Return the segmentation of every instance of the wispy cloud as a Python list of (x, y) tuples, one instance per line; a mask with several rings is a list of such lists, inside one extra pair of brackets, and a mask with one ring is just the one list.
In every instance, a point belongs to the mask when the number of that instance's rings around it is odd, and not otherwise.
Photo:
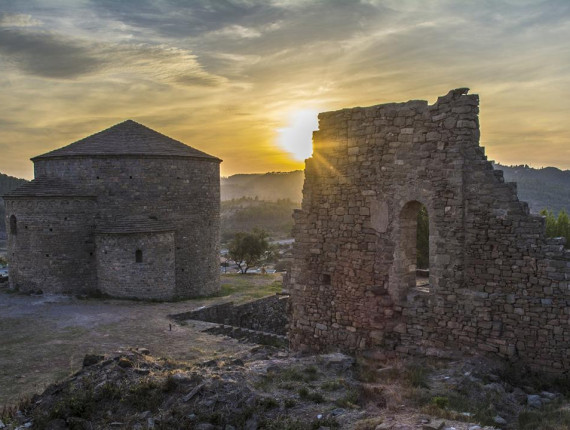
[(0, 54), (23, 72), (28, 74), (50, 78), (72, 78), (91, 73), (103, 67), (103, 60), (90, 53), (82, 44), (51, 33), (31, 33), (15, 30), (0, 30)]
[(223, 159), (222, 172), (277, 170), (303, 167), (287, 157), (278, 144), (278, 130), (286, 127), (289, 116), (300, 110), (325, 110), (418, 98), (433, 100), (453, 87), (467, 86), (481, 95), (482, 140), (491, 157), (508, 164), (528, 155), (527, 164), (570, 166), (569, 159), (562, 157), (570, 139), (567, 117), (570, 106), (570, 1), (565, 0), (483, 0), (475, 2), (448, 0), (254, 0), (135, 0), (32, 0), (28, 2), (9, 2), (0, 18), (0, 117), (9, 124), (0, 128), (0, 140), (4, 145), (0, 162), (0, 170), (19, 175), (28, 158), (131, 116)]
[(41, 21), (34, 18), (30, 15), (26, 14), (0, 14), (0, 27), (34, 27), (39, 26), (43, 23)]
[(244, 27), (240, 25), (231, 25), (218, 30), (214, 31), (210, 33), (210, 35), (234, 38), (252, 39), (256, 38), (261, 37), (262, 33), (254, 28), (250, 28)]
[(105, 43), (68, 37), (51, 32), (31, 32), (19, 30), (0, 30), (0, 56), (4, 57), (22, 72), (43, 78), (72, 79), (97, 75), (115, 76), (131, 74), (133, 78), (140, 77), (174, 84), (215, 86), (223, 83), (224, 79), (206, 72), (200, 65), (196, 56), (186, 50), (160, 45), (117, 43)]

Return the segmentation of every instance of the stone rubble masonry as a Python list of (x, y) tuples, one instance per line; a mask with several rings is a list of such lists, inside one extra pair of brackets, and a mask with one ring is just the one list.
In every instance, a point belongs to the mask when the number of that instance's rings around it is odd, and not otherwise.
[(243, 328), (267, 333), (271, 333), (279, 335), (286, 335), (287, 331), (288, 317), (287, 311), (289, 296), (285, 295), (273, 295), (236, 306), (231, 302), (224, 303), (202, 308), (194, 311), (173, 315), (171, 317), (179, 321), (192, 320), (197, 320)]
[[(432, 105), (422, 100), (327, 112), (319, 115), (319, 130), (314, 133), (314, 154), (306, 163), (302, 208), (294, 213), (294, 261), (286, 287), (291, 295), (290, 344), (296, 350), (357, 352), (388, 356), (400, 354), (449, 355), (455, 352), (489, 354), (527, 365), (536, 370), (558, 372), (570, 370), (570, 251), (564, 249), (563, 239), (546, 239), (543, 217), (530, 215), (527, 204), (518, 200), (515, 183), (504, 183), (502, 172), (494, 170), (479, 144), (479, 96), (467, 94), (468, 89), (451, 90)], [(422, 204), (427, 208), (430, 228), (429, 289), (416, 288), (416, 216)]]
[[(200, 152), (132, 121), (127, 121), (54, 152), (34, 158), (35, 180), (5, 196), (7, 227), (13, 215), (17, 220), (17, 235), (9, 231), (8, 254), (10, 262), (10, 287), (25, 292), (42, 291), (46, 293), (91, 293), (99, 291), (115, 296), (165, 300), (210, 295), (220, 290), (219, 259), (220, 198), (219, 159)], [(142, 262), (136, 263), (136, 251), (142, 251)]]
[[(96, 236), (97, 262), (97, 268), (99, 288), (105, 294), (116, 297), (147, 299), (158, 299), (167, 300), (175, 296), (176, 292), (175, 271), (175, 254), (174, 249), (175, 231), (167, 232), (120, 234), (101, 233)], [(136, 262), (136, 250), (141, 250), (142, 262)], [(151, 250), (146, 253), (142, 250)]]
[(24, 198), (5, 198), (6, 215), (6, 225), (10, 227), (10, 215), (17, 214), (17, 237), (9, 233), (8, 250), (10, 287), (25, 286), (21, 291), (34, 293), (42, 291), (64, 293), (89, 293), (95, 289), (97, 281), (95, 268), (95, 244), (93, 238), (93, 228), (97, 211), (97, 200), (93, 197), (60, 197)]

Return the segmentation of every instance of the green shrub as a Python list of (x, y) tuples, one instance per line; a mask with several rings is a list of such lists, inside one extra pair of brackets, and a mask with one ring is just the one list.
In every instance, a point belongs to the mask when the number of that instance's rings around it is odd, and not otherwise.
[(175, 391), (178, 385), (173, 375), (169, 374), (165, 380), (162, 386), (162, 391), (166, 393), (169, 393)]
[(411, 365), (407, 367), (405, 377), (406, 375), (406, 380), (412, 387), (419, 388), (429, 388), (427, 381), (428, 381), (428, 372), (426, 368), (418, 365)]
[(570, 428), (570, 410), (562, 409), (560, 404), (558, 402), (538, 410), (528, 410), (522, 411), (519, 415), (518, 420), (519, 430), (532, 430), (536, 429), (547, 430), (562, 430)]
[(285, 398), (284, 404), (285, 408), (292, 408), (296, 406), (297, 404), (297, 402), (293, 399), (287, 398), (286, 400)]
[(352, 390), (348, 390), (346, 394), (342, 397), (337, 400), (336, 400), (335, 404), (340, 407), (345, 408), (352, 408), (357, 407), (359, 398), (360, 397), (359, 392), (355, 389), (350, 389)]
[(446, 409), (449, 404), (449, 400), (447, 397), (439, 396), (435, 396), (437, 397), (433, 397), (431, 402), (439, 408), (442, 409)]
[(325, 400), (321, 393), (308, 391), (310, 390), (304, 387), (299, 390), (299, 397), (304, 400), (308, 400), (313, 402), (316, 403), (323, 403)]
[(262, 398), (258, 400), (258, 405), (262, 407), (262, 408), (266, 410), (273, 409), (279, 407), (279, 403), (274, 398), (268, 397), (266, 398)]
[(322, 389), (328, 391), (336, 391), (340, 389), (344, 386), (342, 382), (338, 380), (334, 380), (336, 381), (330, 381), (324, 382), (321, 386)]

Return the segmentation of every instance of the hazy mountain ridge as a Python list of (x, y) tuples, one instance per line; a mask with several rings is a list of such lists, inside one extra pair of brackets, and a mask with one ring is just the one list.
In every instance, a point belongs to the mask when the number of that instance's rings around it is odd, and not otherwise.
[[(506, 182), (517, 182), (519, 199), (528, 203), (533, 213), (537, 213), (546, 207), (556, 213), (563, 209), (570, 213), (570, 170), (563, 170), (553, 167), (548, 167), (537, 169), (526, 165), (514, 166), (508, 166), (495, 163), (493, 168), (503, 171)], [(290, 172), (273, 172), (262, 174), (233, 175), (227, 178), (222, 178), (221, 186), (222, 200), (238, 199), (242, 197), (257, 198), (261, 200), (276, 201), (282, 199), (289, 199), (294, 202), (300, 202), (302, 198), (302, 190), (304, 178), (304, 172), (299, 170)]]
[(553, 167), (547, 167), (538, 169), (527, 166), (528, 165), (507, 166), (496, 163), (494, 165), (495, 169), (503, 171), (504, 177), (506, 182), (517, 182), (518, 198), (528, 203), (533, 213), (537, 213), (542, 209), (547, 208), (551, 210), (556, 214), (563, 209), (570, 212), (570, 170), (563, 170)]
[(301, 202), (302, 196), (302, 190), (304, 179), (304, 171), (299, 170), (288, 172), (272, 172), (261, 174), (238, 174), (221, 178), (221, 200), (225, 201), (244, 197), (257, 198), (260, 200), (273, 201), (288, 199), (294, 202)]

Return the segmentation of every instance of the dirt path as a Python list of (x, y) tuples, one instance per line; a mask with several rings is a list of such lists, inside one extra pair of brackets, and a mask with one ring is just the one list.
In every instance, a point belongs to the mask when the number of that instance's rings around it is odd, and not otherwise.
[(271, 288), (275, 289), (279, 277), (267, 276), (248, 279), (244, 277), (224, 277), (223, 284), (226, 297), (171, 303), (147, 303), (134, 301), (89, 299), (85, 300), (62, 296), (25, 296), (9, 293), (6, 287), (0, 289), (0, 405), (15, 403), (19, 398), (40, 391), (49, 384), (79, 369), (86, 353), (109, 354), (127, 347), (147, 347), (153, 354), (175, 360), (192, 360), (237, 352), (252, 347), (228, 338), (200, 333), (205, 324), (198, 322), (182, 326), (173, 323), (167, 315), (188, 311), (209, 303), (233, 300), (240, 301), (271, 292)]

